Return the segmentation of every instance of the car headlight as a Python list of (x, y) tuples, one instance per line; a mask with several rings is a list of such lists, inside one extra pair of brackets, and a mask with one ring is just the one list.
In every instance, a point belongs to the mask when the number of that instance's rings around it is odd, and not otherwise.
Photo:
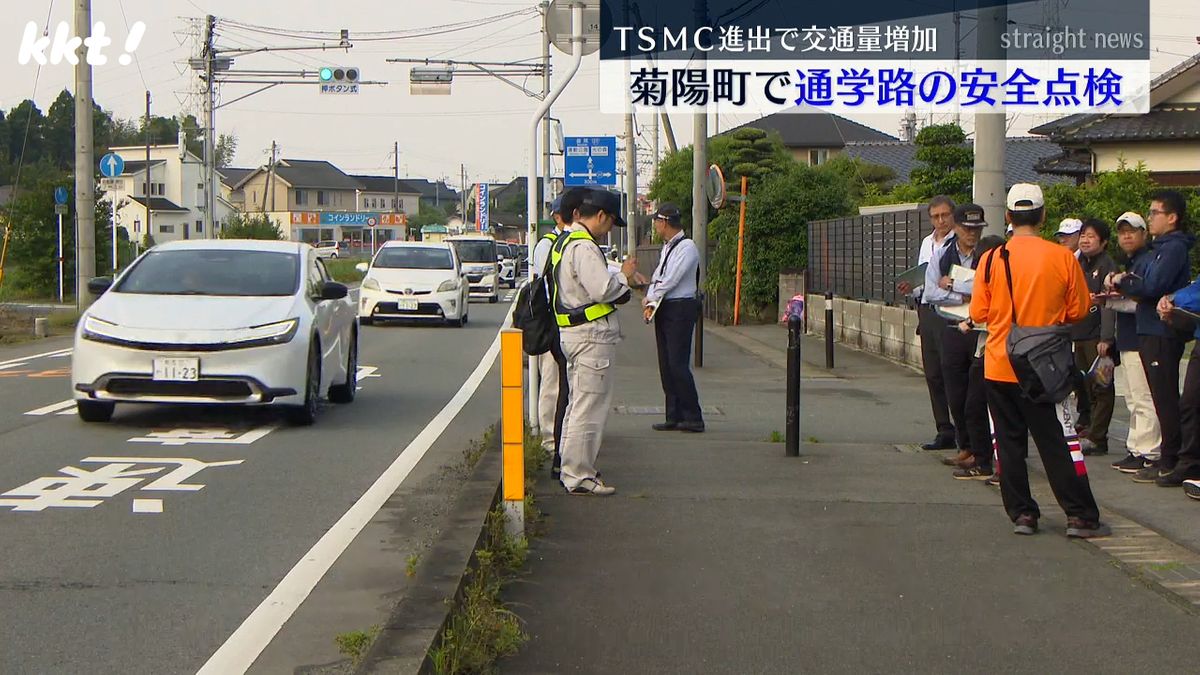
[(294, 318), (283, 321), (251, 327), (247, 329), (235, 340), (230, 340), (229, 344), (241, 347), (262, 346), (287, 343), (293, 339), (298, 332), (299, 320)]
[(456, 279), (449, 279), (442, 282), (438, 287), (437, 292), (449, 292), (455, 290), (459, 287), (459, 281)]
[(102, 342), (108, 342), (121, 339), (113, 330), (117, 328), (116, 324), (88, 315), (84, 320), (82, 332), (82, 336), (86, 339)]
[(376, 279), (372, 278), (367, 278), (361, 283), (361, 288), (365, 290), (378, 291), (382, 291), (381, 287), (379, 283)]

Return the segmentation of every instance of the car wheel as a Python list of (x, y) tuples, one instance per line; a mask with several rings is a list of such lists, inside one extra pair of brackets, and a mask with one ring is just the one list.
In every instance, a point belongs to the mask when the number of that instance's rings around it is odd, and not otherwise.
[(110, 421), (113, 415), (115, 407), (114, 403), (109, 402), (85, 400), (78, 400), (76, 406), (78, 415), (82, 421), (92, 423), (102, 423)]
[(489, 305), (490, 304), (494, 304), (498, 302), (499, 298), (498, 294), (494, 294), (488, 298)]
[(335, 252), (331, 254), (331, 258), (336, 259), (338, 258), (338, 254)]
[(321, 378), (320, 347), (315, 337), (311, 343), (307, 369), (305, 399), (302, 405), (288, 407), (287, 413), (288, 419), (291, 424), (298, 426), (305, 426), (312, 425), (316, 420), (320, 402), (320, 384)]
[(357, 386), (358, 352), (358, 336), (356, 330), (352, 335), (352, 341), (350, 351), (347, 360), (347, 374), (345, 383), (331, 386), (329, 390), (329, 401), (338, 404), (347, 404), (353, 402), (356, 394)]

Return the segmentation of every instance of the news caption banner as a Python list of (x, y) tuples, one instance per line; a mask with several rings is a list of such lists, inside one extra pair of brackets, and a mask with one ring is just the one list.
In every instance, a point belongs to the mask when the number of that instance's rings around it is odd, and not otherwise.
[[(691, 111), (716, 105), (753, 113), (851, 111), (875, 113), (1005, 111), (1069, 114), (1081, 112), (1142, 113), (1149, 111), (1150, 62), (1149, 0), (1103, 0), (1055, 5), (1050, 24), (1048, 0), (1026, 2), (929, 0), (917, 4), (874, 1), (817, 6), (804, 3), (759, 3), (728, 17), (729, 12), (697, 19), (694, 0), (663, 0), (648, 22), (638, 13), (625, 14), (619, 0), (601, 0), (600, 91), (624, 88), (636, 108)], [(1003, 30), (988, 38), (975, 14), (1003, 5), (1007, 15)], [(603, 112), (623, 113), (623, 97), (600, 97)], [(962, 29), (955, 41), (954, 10), (959, 10)]]

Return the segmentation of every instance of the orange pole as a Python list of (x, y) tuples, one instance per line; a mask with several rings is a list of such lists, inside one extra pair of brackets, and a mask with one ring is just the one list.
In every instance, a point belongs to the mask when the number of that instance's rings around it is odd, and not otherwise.
[(524, 408), (522, 331), (515, 329), (503, 329), (501, 333), (501, 435), (502, 457), (502, 486), (507, 533), (511, 536), (524, 536), (524, 501), (525, 497), (524, 474)]
[(741, 180), (741, 194), (742, 198), (740, 208), (738, 242), (736, 270), (735, 297), (733, 312), (733, 325), (739, 325), (740, 305), (740, 298), (742, 282), (743, 256), (745, 221), (746, 215), (747, 177), (743, 176)]

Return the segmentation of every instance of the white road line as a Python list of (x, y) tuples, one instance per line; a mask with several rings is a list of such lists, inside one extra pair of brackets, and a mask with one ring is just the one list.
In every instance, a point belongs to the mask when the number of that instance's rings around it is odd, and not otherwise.
[(163, 500), (159, 499), (134, 499), (132, 505), (132, 513), (144, 513), (157, 514), (163, 512)]
[[(312, 547), (273, 590), (198, 671), (197, 675), (226, 675), (246, 672), (357, 535), (399, 487), (457, 415), (465, 407), (489, 372), (499, 353), (500, 339), (499, 331), (480, 362), (455, 395), (356, 502)], [(500, 330), (511, 323), (511, 310)]]
[(64, 413), (71, 414), (74, 412), (74, 400), (70, 399), (23, 413), (26, 415), (35, 416), (40, 416), (57, 413), (60, 414)]
[(12, 359), (6, 361), (0, 362), (0, 367), (17, 364), (23, 364), (29, 361), (41, 358), (60, 356), (64, 356), (69, 354), (74, 350), (69, 348), (67, 349), (62, 349), (49, 352)]

